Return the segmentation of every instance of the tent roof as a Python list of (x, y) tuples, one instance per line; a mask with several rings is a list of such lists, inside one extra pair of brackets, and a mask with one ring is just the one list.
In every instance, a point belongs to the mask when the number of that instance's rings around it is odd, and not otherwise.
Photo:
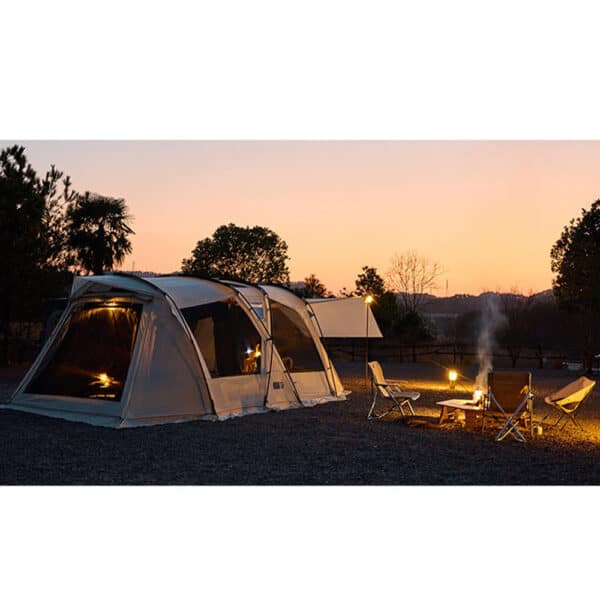
[(75, 296), (79, 293), (85, 291), (86, 284), (95, 290), (99, 286), (108, 289), (116, 289), (148, 294), (157, 295), (159, 290), (169, 295), (173, 300), (178, 308), (184, 308), (219, 301), (229, 297), (235, 296), (235, 292), (226, 285), (217, 281), (197, 279), (192, 277), (176, 276), (145, 278), (114, 274), (97, 276), (86, 276), (76, 277), (73, 284), (71, 295)]

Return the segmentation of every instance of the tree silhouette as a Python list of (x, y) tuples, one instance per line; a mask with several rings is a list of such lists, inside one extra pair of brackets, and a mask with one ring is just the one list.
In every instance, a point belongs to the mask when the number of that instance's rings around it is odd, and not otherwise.
[(359, 273), (355, 282), (356, 290), (356, 294), (362, 296), (371, 295), (377, 298), (382, 297), (386, 290), (383, 278), (377, 273), (377, 269), (374, 267), (364, 266), (361, 273)]
[[(69, 274), (65, 272), (68, 262), (63, 233), (64, 209), (71, 196), (69, 179), (53, 166), (41, 179), (27, 160), (24, 147), (15, 145), (4, 149), (0, 155), (0, 364), (7, 364), (10, 340), (15, 337), (15, 327), (22, 322), (30, 322), (38, 318), (44, 298), (61, 293), (68, 283)], [(60, 191), (60, 181), (64, 182), (64, 192)]]
[(517, 287), (513, 287), (508, 294), (503, 294), (499, 296), (501, 309), (506, 320), (504, 326), (498, 333), (498, 337), (500, 342), (505, 348), (511, 359), (511, 365), (514, 369), (524, 347), (525, 347), (530, 338), (529, 323), (530, 317), (530, 313), (534, 300), (533, 294), (530, 292), (526, 297)]
[(199, 241), (193, 251), (191, 258), (182, 260), (182, 269), (184, 273), (205, 277), (239, 280), (255, 283), (289, 284), (289, 272), (286, 262), (289, 258), (287, 254), (288, 245), (273, 231), (262, 226), (246, 227), (239, 227), (231, 223), (219, 227), (212, 236)]
[(299, 296), (306, 298), (322, 298), (331, 297), (332, 295), (326, 288), (326, 286), (317, 278), (315, 274), (311, 274), (304, 279), (304, 287), (299, 290)]
[(385, 281), (378, 273), (376, 267), (363, 266), (362, 270), (357, 276), (355, 283), (356, 288), (354, 294), (360, 296), (372, 295), (376, 300), (371, 306), (373, 314), (384, 336), (387, 337), (395, 332), (395, 326), (399, 316), (399, 309), (396, 297), (396, 294), (386, 289)]
[(419, 255), (414, 251), (408, 251), (401, 254), (396, 254), (392, 259), (390, 268), (387, 274), (387, 278), (390, 288), (397, 291), (405, 313), (417, 313), (426, 299), (425, 295), (436, 287), (438, 278), (442, 271), (439, 264)]
[(551, 268), (555, 276), (553, 283), (553, 291), (559, 307), (581, 315), (581, 339), (584, 363), (588, 370), (591, 366), (594, 352), (598, 350), (596, 346), (599, 338), (600, 294), (600, 214), (600, 198), (594, 202), (589, 210), (583, 209), (580, 217), (572, 220), (563, 230), (561, 236), (551, 249)]
[(129, 238), (134, 232), (129, 225), (131, 219), (124, 199), (106, 197), (86, 192), (83, 196), (78, 196), (76, 201), (67, 211), (68, 242), (75, 254), (79, 268), (88, 273), (99, 274), (112, 269), (122, 263), (126, 255), (132, 252), (132, 246)]

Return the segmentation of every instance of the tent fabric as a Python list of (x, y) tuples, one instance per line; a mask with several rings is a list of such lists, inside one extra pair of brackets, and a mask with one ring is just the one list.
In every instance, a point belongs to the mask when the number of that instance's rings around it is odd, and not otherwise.
[[(337, 373), (321, 341), (320, 336), (321, 327), (313, 309), (306, 301), (287, 289), (271, 285), (264, 285), (260, 288), (265, 292), (271, 303), (278, 304), (295, 312), (299, 319), (296, 324), (303, 328), (310, 337), (315, 350), (321, 360), (320, 368), (302, 371), (290, 369), (291, 376), (304, 404), (322, 403), (332, 400), (345, 399), (348, 394), (344, 389)], [(271, 333), (274, 337), (275, 344), (278, 348), (275, 332), (277, 312), (271, 314), (272, 328)], [(293, 340), (295, 336), (291, 336)]]
[(351, 297), (347, 298), (321, 299), (307, 299), (314, 312), (321, 327), (321, 338), (365, 338), (367, 334), (367, 318), (368, 320), (368, 338), (382, 338), (383, 336), (374, 317), (370, 306), (366, 304), (361, 297)]
[(303, 405), (310, 406), (331, 401), (344, 400), (350, 392), (344, 390), (340, 379), (320, 339), (320, 327), (311, 306), (288, 289), (274, 285), (263, 285), (257, 286), (234, 282), (232, 284), (261, 317), (274, 342), (276, 352), (285, 368), (287, 376)]
[[(144, 278), (111, 274), (91, 277), (77, 277), (74, 282), (68, 306), (55, 330), (5, 408), (9, 408), (113, 427), (126, 427), (195, 419), (221, 419), (273, 409), (278, 410), (299, 406), (297, 395), (276, 352), (267, 330), (258, 316), (233, 288), (215, 281), (184, 277)], [(76, 312), (89, 305), (106, 312), (119, 311), (123, 305), (139, 306), (139, 320), (133, 348), (120, 383), (111, 371), (111, 358), (102, 353), (108, 366), (98, 364), (98, 370), (87, 364), (80, 365), (74, 351), (68, 352), (61, 350), (75, 321)], [(255, 347), (246, 349), (239, 339), (236, 359), (243, 364), (257, 364), (256, 373), (246, 370), (240, 374), (213, 377), (183, 314), (182, 310), (220, 302), (232, 308), (239, 319), (242, 314), (248, 329), (254, 332)], [(55, 370), (67, 379), (80, 369), (89, 380), (87, 387), (101, 392), (65, 395), (34, 384), (57, 356)], [(103, 334), (90, 327), (87, 342), (91, 351), (106, 340)], [(80, 337), (86, 333), (84, 328), (77, 332)]]

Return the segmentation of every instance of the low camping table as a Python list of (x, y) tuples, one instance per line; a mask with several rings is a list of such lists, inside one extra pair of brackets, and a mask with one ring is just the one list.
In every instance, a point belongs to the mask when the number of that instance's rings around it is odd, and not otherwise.
[(441, 407), (440, 417), (438, 423), (442, 424), (451, 419), (449, 415), (457, 410), (462, 410), (465, 414), (465, 428), (470, 429), (476, 429), (482, 410), (482, 405), (474, 404), (472, 400), (460, 399), (452, 399), (438, 402), (435, 403)]

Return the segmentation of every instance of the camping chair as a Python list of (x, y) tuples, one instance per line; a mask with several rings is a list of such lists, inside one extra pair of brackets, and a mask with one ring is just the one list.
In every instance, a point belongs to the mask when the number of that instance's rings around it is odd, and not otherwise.
[[(411, 401), (416, 401), (420, 396), (420, 392), (413, 392), (403, 391), (399, 386), (399, 382), (385, 379), (381, 365), (376, 361), (368, 363), (374, 386), (374, 391), (373, 400), (367, 418), (370, 419), (375, 418), (379, 419), (393, 411), (398, 410), (404, 418), (406, 415), (404, 409), (405, 405), (414, 417), (415, 413)], [(380, 398), (389, 400), (393, 406), (386, 411), (379, 414), (375, 413), (376, 401)]]
[(482, 417), (482, 432), (484, 431), (486, 418), (492, 418), (504, 424), (494, 440), (503, 441), (509, 434), (517, 440), (522, 442), (526, 441), (522, 433), (518, 428), (519, 422), (522, 421), (529, 426), (531, 436), (533, 436), (533, 395), (531, 391), (531, 373), (527, 372), (493, 372), (488, 373), (488, 398), (484, 405), (484, 409)]
[[(559, 418), (555, 423), (550, 425), (550, 427), (557, 427), (564, 418), (568, 417), (572, 423), (578, 427), (583, 431), (584, 430), (575, 417), (576, 412), (597, 383), (585, 377), (581, 377), (571, 383), (550, 395), (544, 398), (544, 402), (551, 407), (561, 413)], [(561, 428), (561, 432), (568, 423), (568, 419)], [(548, 414), (543, 417), (542, 422), (550, 415)]]

